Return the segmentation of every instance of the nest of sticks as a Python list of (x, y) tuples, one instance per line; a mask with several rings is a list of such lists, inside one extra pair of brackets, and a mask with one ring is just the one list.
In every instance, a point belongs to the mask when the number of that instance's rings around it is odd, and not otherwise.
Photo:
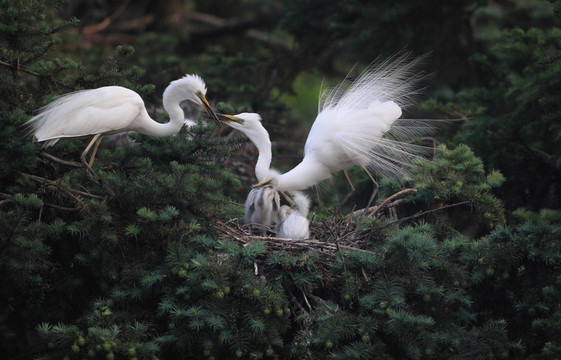
[[(383, 229), (389, 226), (412, 218), (397, 219), (396, 207), (405, 202), (403, 195), (417, 191), (414, 189), (405, 189), (385, 199), (378, 205), (365, 209), (354, 211), (345, 216), (333, 217), (329, 219), (317, 221), (312, 219), (310, 226), (311, 239), (297, 240), (274, 237), (274, 229), (263, 227), (257, 228), (247, 224), (240, 223), (238, 219), (232, 219), (226, 222), (216, 222), (214, 226), (219, 233), (221, 238), (236, 242), (243, 246), (254, 241), (264, 241), (268, 253), (283, 250), (295, 255), (302, 255), (314, 250), (322, 257), (332, 258), (342, 251), (356, 251), (374, 254), (371, 250), (371, 239)], [(375, 226), (364, 220), (380, 219), (384, 217), (391, 220), (383, 225)]]
[[(413, 215), (401, 218), (397, 217), (396, 207), (407, 201), (401, 196), (417, 191), (413, 189), (404, 189), (390, 196), (378, 205), (365, 209), (353, 211), (344, 217), (333, 217), (327, 220), (311, 221), (310, 226), (311, 239), (301, 240), (286, 239), (275, 237), (275, 229), (263, 227), (258, 229), (247, 224), (240, 223), (238, 219), (232, 219), (224, 223), (220, 221), (216, 222), (214, 226), (219, 233), (221, 238), (236, 242), (243, 246), (254, 241), (263, 241), (266, 246), (267, 252), (271, 253), (283, 250), (297, 256), (304, 256), (315, 250), (325, 262), (330, 263), (335, 256), (340, 256), (341, 252), (350, 251), (355, 251), (374, 254), (372, 243), (372, 239), (384, 229), (393, 225), (419, 218), (429, 214), (453, 207), (469, 205), (469, 201), (465, 201), (448, 205), (443, 205), (437, 208), (424, 211), (420, 211)], [(383, 223), (371, 221), (364, 221), (365, 216), (370, 220), (385, 218), (387, 221)]]

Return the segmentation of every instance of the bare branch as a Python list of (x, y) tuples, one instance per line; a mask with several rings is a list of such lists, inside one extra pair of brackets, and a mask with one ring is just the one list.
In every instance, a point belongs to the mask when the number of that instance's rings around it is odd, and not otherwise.
[(2, 65), (10, 68), (17, 72), (21, 72), (29, 74), (40, 77), (42, 75), (38, 73), (27, 69), (23, 67), (19, 66), (19, 60), (17, 66), (15, 66), (11, 64), (0, 60), (0, 65)]
[[(408, 188), (409, 189), (404, 189), (390, 196), (384, 200), (381, 204), (374, 206), (371, 207), (366, 210), (366, 214), (367, 213), (369, 217), (373, 215), (381, 209), (389, 204), (391, 200), (392, 200), (398, 196), (409, 193), (413, 193), (418, 191), (416, 189)], [(365, 209), (361, 209), (355, 211), (350, 214), (353, 216), (358, 216), (365, 212)]]

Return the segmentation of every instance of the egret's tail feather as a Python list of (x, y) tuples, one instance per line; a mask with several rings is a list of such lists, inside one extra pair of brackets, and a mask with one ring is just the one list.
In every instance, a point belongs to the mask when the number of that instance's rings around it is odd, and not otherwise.
[(411, 59), (410, 52), (401, 52), (383, 61), (373, 61), (353, 82), (350, 73), (343, 82), (333, 88), (329, 88), (322, 90), (318, 107), (319, 112), (327, 108), (336, 107), (344, 109), (365, 109), (374, 101), (384, 102), (389, 101), (395, 102), (403, 109), (412, 105), (414, 98), (420, 91), (419, 82), (424, 79), (425, 75), (419, 68), (426, 56)]
[[(38, 113), (24, 124), (29, 127), (28, 135), (33, 134), (38, 141), (43, 141), (49, 139), (52, 135), (64, 130), (64, 122), (59, 119), (67, 119), (75, 117), (80, 110), (89, 105), (96, 99), (95, 96), (90, 96), (92, 90), (81, 90), (63, 95), (39, 109)], [(57, 139), (51, 139), (55, 141), (49, 141), (44, 144), (45, 147), (51, 146), (59, 140)], [(49, 126), (44, 125), (49, 124)]]

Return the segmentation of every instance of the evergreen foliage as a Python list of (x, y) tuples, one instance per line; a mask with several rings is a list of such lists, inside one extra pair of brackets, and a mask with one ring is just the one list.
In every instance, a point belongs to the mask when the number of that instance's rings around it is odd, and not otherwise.
[[(108, 50), (77, 45), (76, 19), (60, 20), (61, 1), (0, 1), (0, 221), (0, 353), (8, 359), (558, 359), (561, 353), (561, 246), (561, 212), (558, 208), (559, 148), (558, 100), (559, 34), (556, 2), (514, 2), (511, 7), (488, 5), (476, 1), (441, 4), (434, 1), (368, 4), (358, 1), (334, 3), (289, 1), (276, 33), (293, 35), (291, 46), (273, 47), (264, 40), (238, 48), (231, 40), (217, 43), (198, 54), (188, 52), (189, 34), (158, 33), (155, 26), (138, 36), (135, 46), (116, 46)], [(86, 141), (62, 140), (46, 152), (65, 161), (56, 161), (30, 140), (24, 125), (36, 109), (64, 92), (107, 85), (124, 85), (142, 94), (154, 119), (168, 121), (158, 110), (164, 85), (186, 72), (202, 73), (209, 87), (209, 98), (231, 102), (241, 111), (264, 111), (275, 125), (287, 109), (279, 100), (299, 71), (313, 63), (327, 70), (329, 62), (354, 60), (359, 48), (368, 62), (382, 51), (394, 52), (405, 39), (414, 41), (416, 50), (426, 49), (428, 32), (446, 38), (446, 50), (435, 57), (442, 60), (449, 51), (465, 62), (471, 54), (469, 76), (479, 86), (459, 92), (455, 104), (429, 103), (430, 107), (469, 117), (456, 139), (473, 147), (448, 143), (401, 182), (381, 177), (377, 206), (404, 188), (417, 190), (368, 218), (336, 217), (333, 222), (352, 229), (339, 236), (320, 236), (332, 232), (327, 212), (315, 206), (311, 224), (322, 229), (305, 247), (273, 246), (274, 240), (222, 232), (224, 224), (242, 216), (243, 208), (231, 200), (241, 184), (223, 162), (239, 147), (240, 139), (219, 135), (215, 125), (197, 125), (165, 139), (133, 134), (134, 146), (100, 150), (91, 174), (76, 162)], [(428, 19), (444, 19), (456, 32), (448, 38)], [(363, 176), (354, 185), (366, 189), (350, 201), (356, 203), (372, 190)], [(394, 26), (394, 42), (377, 33)], [(447, 68), (446, 81), (459, 78)], [(242, 73), (254, 76), (250, 84)], [(252, 1), (243, 3), (255, 12)]]
[[(502, 191), (509, 194), (506, 202), (511, 209), (522, 206), (537, 209), (541, 207), (559, 207), (561, 201), (559, 196), (561, 180), (560, 166), (561, 130), (558, 119), (561, 115), (559, 104), (560, 81), (558, 75), (561, 70), (559, 45), (561, 34), (559, 28), (542, 29), (534, 28), (527, 30), (516, 28), (502, 31), (499, 38), (486, 53), (474, 55), (473, 60), (481, 70), (482, 76), (486, 80), (482, 86), (459, 93), (459, 105), (465, 107), (473, 117), (464, 127), (457, 137), (458, 141), (469, 143), (488, 165), (500, 169), (508, 179)], [(549, 181), (543, 182), (536, 178), (536, 174)]]

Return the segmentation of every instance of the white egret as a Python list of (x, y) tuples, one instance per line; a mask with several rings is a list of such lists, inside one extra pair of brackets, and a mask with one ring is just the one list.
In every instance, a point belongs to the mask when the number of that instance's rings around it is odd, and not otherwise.
[(336, 173), (355, 165), (362, 167), (374, 182), (367, 169), (380, 173), (391, 175), (403, 175), (414, 165), (416, 160), (426, 152), (427, 148), (406, 142), (413, 137), (426, 134), (432, 121), (399, 119), (402, 114), (402, 109), (410, 104), (412, 98), (416, 93), (415, 87), (424, 76), (415, 70), (422, 58), (409, 61), (407, 54), (400, 54), (378, 64), (369, 67), (354, 81), (348, 86), (344, 83), (334, 88), (322, 92), (318, 108), (319, 112), (311, 128), (305, 145), (304, 158), (295, 168), (281, 175), (272, 174), (260, 182), (254, 187), (272, 186), (279, 191), (288, 191), (303, 190), (315, 185)]
[[(237, 115), (217, 114), (220, 121), (245, 134), (253, 144), (257, 147), (259, 155), (255, 167), (255, 174), (258, 181), (264, 180), (268, 176), (270, 171), (275, 171), (270, 169), (272, 157), (271, 141), (268, 132), (262, 125), (260, 115), (255, 113), (242, 113)], [(263, 187), (260, 189), (252, 189), (249, 193), (245, 203), (245, 221), (249, 224), (259, 224), (265, 226), (271, 226), (277, 222), (280, 205), (280, 197), (278, 192), (270, 187)]]
[[(260, 115), (255, 113), (243, 113), (235, 115), (216, 114), (220, 121), (244, 133), (257, 148), (259, 153), (255, 168), (255, 174), (258, 181), (261, 181), (269, 177), (281, 175), (275, 170), (270, 168), (272, 157), (271, 143), (269, 134), (262, 124)], [(286, 217), (282, 217), (278, 214), (281, 207), (281, 202), (279, 192), (271, 186), (264, 186), (258, 189), (252, 189), (249, 193), (245, 205), (245, 221), (249, 224), (259, 224), (265, 226), (272, 226), (285, 220)], [(292, 192), (284, 194), (288, 201), (300, 207), (297, 211), (305, 212), (304, 219), (307, 214), (309, 209), (309, 200), (304, 194), (296, 192)], [(283, 204), (284, 210), (284, 214), (288, 212), (287, 206)]]
[[(118, 86), (109, 86), (93, 89), (79, 91), (64, 95), (42, 108), (39, 113), (28, 121), (35, 139), (40, 142), (45, 142), (43, 147), (50, 147), (63, 138), (78, 138), (94, 136), (80, 157), (82, 161), (90, 170), (102, 135), (119, 133), (126, 131), (135, 131), (140, 133), (157, 137), (166, 137), (177, 133), (184, 124), (184, 114), (180, 106), (182, 101), (190, 101), (202, 106), (212, 119), (218, 123), (218, 119), (205, 96), (207, 91), (206, 85), (200, 76), (193, 74), (171, 82), (163, 94), (163, 105), (165, 110), (169, 115), (170, 121), (166, 123), (158, 123), (150, 117), (139, 94), (129, 89)], [(89, 163), (85, 163), (85, 156), (94, 145)]]
[(293, 206), (282, 205), (280, 211), (278, 212), (279, 216), (277, 227), (277, 232), (276, 236), (280, 238), (284, 238), (296, 240), (301, 240), (310, 238), (309, 223), (307, 216), (309, 210), (310, 202), (309, 198), (301, 192), (298, 191), (287, 194), (289, 202), (291, 202)]

